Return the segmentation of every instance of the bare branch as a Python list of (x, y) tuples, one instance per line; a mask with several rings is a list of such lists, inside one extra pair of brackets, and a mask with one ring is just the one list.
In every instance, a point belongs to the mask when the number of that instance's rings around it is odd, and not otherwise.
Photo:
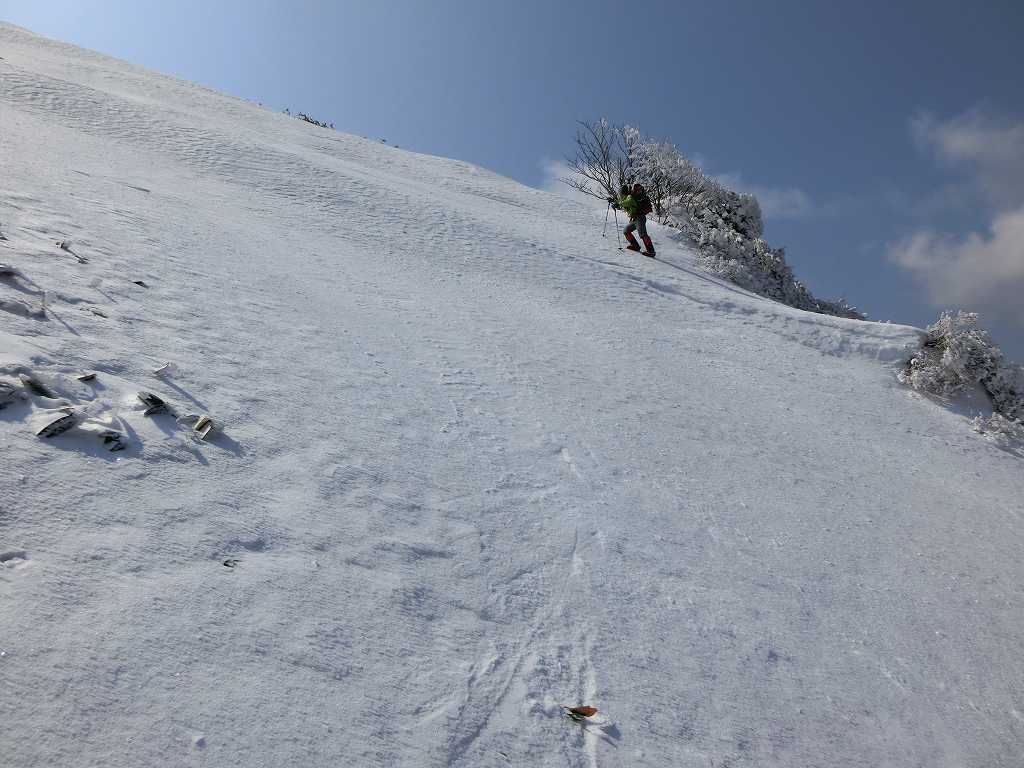
[[(576, 157), (566, 158), (568, 167), (584, 180), (563, 180), (575, 189), (596, 197), (603, 198), (616, 195), (615, 178), (619, 171), (618, 130), (604, 119), (591, 123), (580, 121), (576, 139)], [(598, 187), (596, 189), (589, 182)], [(601, 195), (598, 190), (604, 191)]]

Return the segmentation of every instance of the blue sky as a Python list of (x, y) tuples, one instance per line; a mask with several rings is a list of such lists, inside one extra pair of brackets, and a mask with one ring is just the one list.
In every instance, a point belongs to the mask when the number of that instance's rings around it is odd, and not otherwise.
[(824, 298), (842, 295), (877, 319), (928, 325), (943, 306), (974, 309), (1009, 355), (1024, 361), (1024, 171), (1023, 2), (916, 2), (576, 2), (409, 0), (318, 2), (90, 0), (0, 0), (0, 19), (278, 108), (302, 110), (347, 132), (383, 139), (402, 147), (471, 161), (534, 186), (550, 184), (550, 163), (571, 152), (576, 120), (601, 118), (638, 124), (646, 134), (667, 139), (763, 201), (769, 243), (783, 245), (799, 277)]

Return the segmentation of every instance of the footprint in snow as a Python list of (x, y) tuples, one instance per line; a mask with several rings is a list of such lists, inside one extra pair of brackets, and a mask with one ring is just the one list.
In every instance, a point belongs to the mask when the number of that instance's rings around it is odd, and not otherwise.
[(28, 565), (30, 561), (26, 550), (11, 550), (0, 553), (0, 567), (13, 570), (22, 568)]

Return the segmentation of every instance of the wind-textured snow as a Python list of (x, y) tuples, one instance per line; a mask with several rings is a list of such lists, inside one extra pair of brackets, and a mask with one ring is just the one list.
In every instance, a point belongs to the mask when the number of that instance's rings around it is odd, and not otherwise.
[[(21, 273), (0, 277), (0, 377), (17, 395), (0, 415), (0, 763), (6, 766), (782, 766), (1019, 766), (1024, 763), (1023, 462), (968, 429), (968, 417), (899, 386), (894, 372), (923, 336), (917, 329), (808, 314), (747, 293), (696, 268), (693, 248), (653, 226), (659, 261), (621, 252), (600, 232), (604, 212), (523, 186), (462, 162), (419, 155), (325, 129), (180, 81), (0, 24), (0, 261)], [(80, 426), (48, 439), (34, 434), (65, 403), (78, 410)], [(177, 415), (143, 416), (139, 390), (165, 398)], [(206, 443), (193, 437), (187, 416), (209, 413), (219, 428)], [(561, 704), (598, 707), (593, 723), (576, 724), (560, 714)], [(113, 454), (97, 436), (101, 429), (119, 430), (127, 448)], [(18, 374), (30, 375), (58, 396), (47, 399), (22, 388)]]

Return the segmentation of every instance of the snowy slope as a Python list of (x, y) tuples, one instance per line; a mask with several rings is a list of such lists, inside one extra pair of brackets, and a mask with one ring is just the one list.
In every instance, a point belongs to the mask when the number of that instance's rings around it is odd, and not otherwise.
[[(0, 24), (0, 260), (22, 274), (0, 278), (0, 382), (28, 372), (81, 413), (80, 427), (46, 440), (32, 429), (61, 403), (27, 394), (0, 412), (0, 764), (7, 766), (1018, 766), (1024, 763), (1023, 461), (966, 429), (966, 418), (896, 384), (893, 369), (920, 340), (920, 330), (806, 314), (746, 293), (696, 268), (692, 250), (655, 228), (659, 262), (619, 252), (599, 231), (604, 212), (531, 189), (464, 163), (410, 153), (310, 125), (174, 79)], [(169, 415), (143, 416), (138, 390), (158, 393), (181, 415), (209, 413), (222, 428), (205, 444)], [(598, 706), (596, 722), (578, 726), (559, 714), (560, 704)], [(127, 448), (111, 454), (96, 433), (116, 428)]]

